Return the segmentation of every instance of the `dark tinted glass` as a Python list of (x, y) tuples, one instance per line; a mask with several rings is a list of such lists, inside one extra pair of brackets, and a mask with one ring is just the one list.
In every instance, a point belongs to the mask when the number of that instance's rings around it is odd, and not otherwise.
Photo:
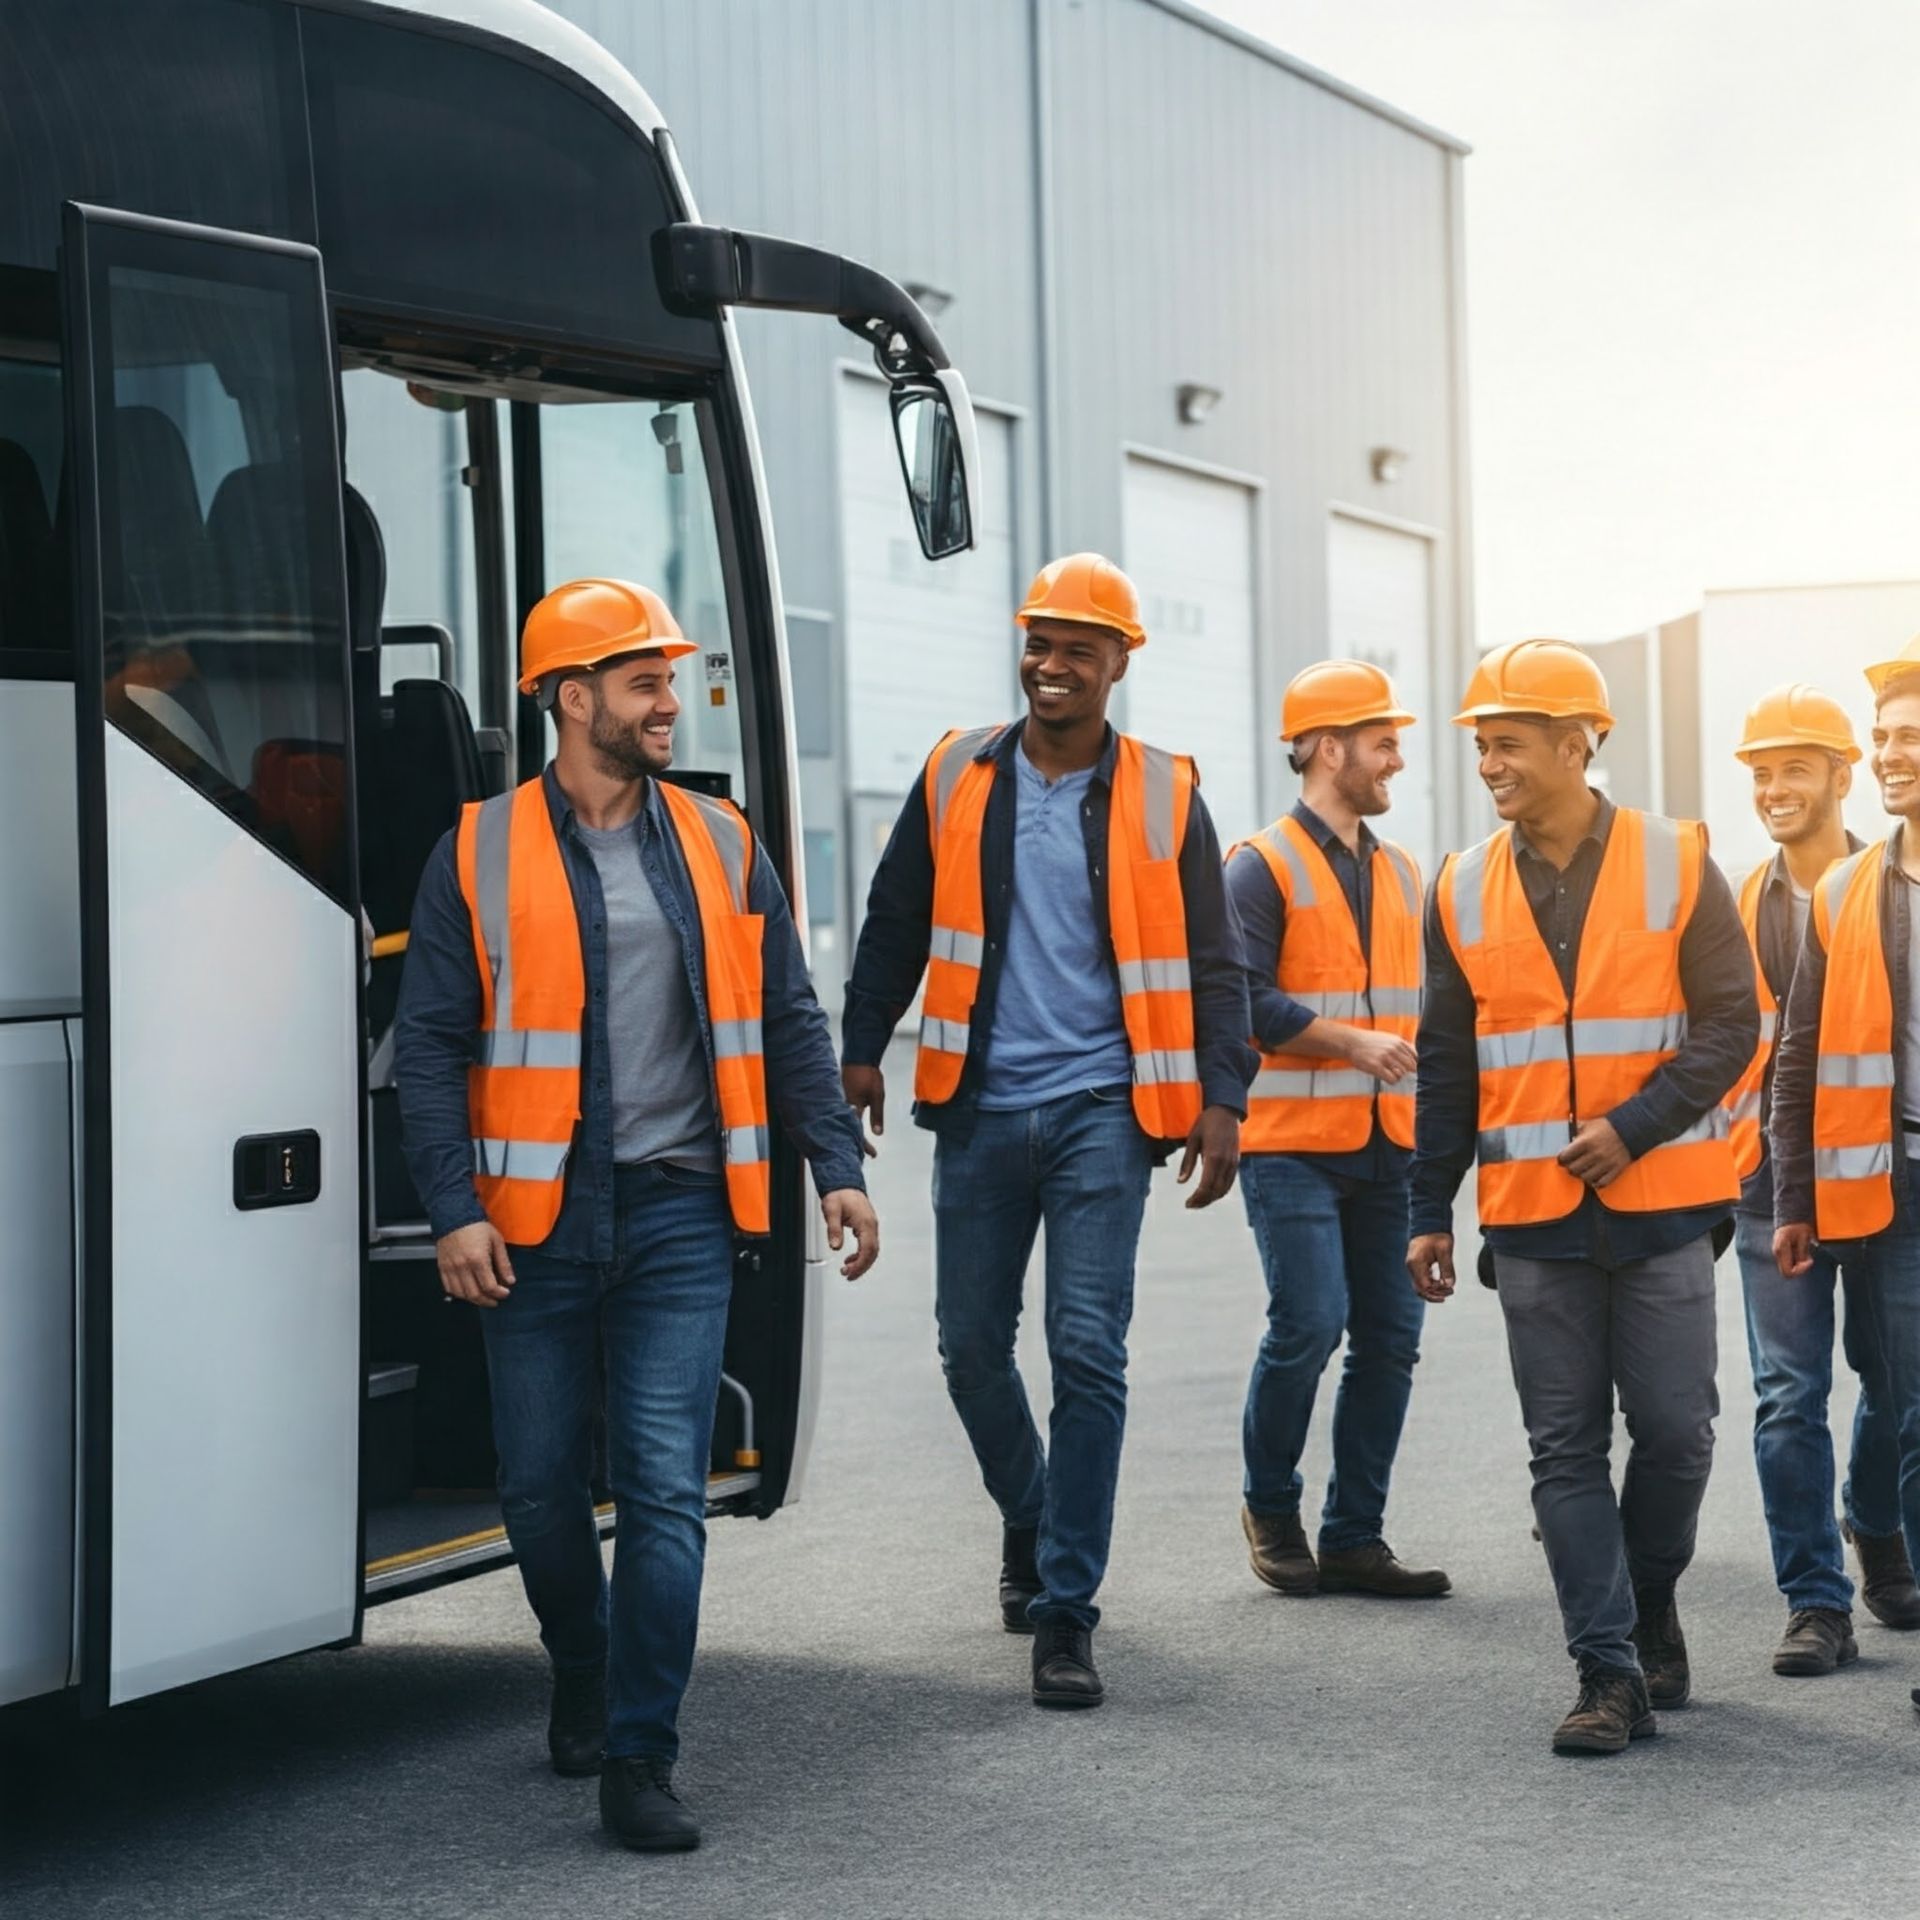
[(0, 260), (49, 268), (55, 263), (62, 202), (68, 199), (282, 237), (307, 238), (302, 196), (290, 184), (305, 173), (298, 145), (289, 152), (283, 92), (290, 69), (292, 13), (236, 0), (0, 0)]
[(668, 314), (654, 282), (648, 237), (670, 218), (658, 161), (634, 132), (563, 81), (499, 52), (352, 18), (310, 12), (303, 16), (320, 238), (333, 291), (378, 304), (540, 327), (562, 334), (712, 362), (719, 356), (715, 324)]
[(309, 258), (111, 230), (91, 243), (105, 704), (108, 717), (339, 898), (348, 895), (347, 704), (339, 492), (330, 350), (322, 328), (316, 264)]
[(0, 675), (53, 675), (70, 671), (69, 597), (64, 546), (58, 536), (58, 492), (63, 438), (59, 368), (51, 363), (0, 359)]

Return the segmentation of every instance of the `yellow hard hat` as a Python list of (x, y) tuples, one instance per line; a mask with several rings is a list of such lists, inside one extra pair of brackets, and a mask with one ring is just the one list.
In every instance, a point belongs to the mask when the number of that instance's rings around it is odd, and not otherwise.
[(1754, 753), (1807, 744), (1841, 755), (1850, 762), (1862, 758), (1849, 719), (1836, 700), (1805, 683), (1789, 683), (1770, 690), (1748, 710), (1736, 757), (1749, 765)]
[(657, 649), (670, 660), (700, 651), (696, 643), (686, 639), (663, 599), (650, 588), (611, 578), (588, 578), (565, 583), (546, 594), (529, 613), (522, 636), (520, 692), (531, 694), (544, 677), (567, 668), (590, 669), (622, 654)]
[(1138, 593), (1129, 577), (1116, 565), (1095, 552), (1080, 552), (1052, 561), (1037, 574), (1014, 618), (1023, 627), (1036, 618), (1060, 620), (1109, 627), (1124, 636), (1131, 651), (1145, 643)]
[(1304, 669), (1291, 680), (1283, 695), (1280, 740), (1289, 742), (1309, 732), (1374, 723), (1412, 725), (1417, 717), (1401, 707), (1389, 674), (1371, 663), (1344, 659), (1317, 663)]
[(1864, 671), (1870, 687), (1878, 699), (1892, 680), (1908, 673), (1920, 674), (1920, 636), (1916, 636), (1894, 658), (1869, 665)]
[(1591, 721), (1603, 740), (1615, 725), (1604, 676), (1591, 658), (1568, 643), (1546, 638), (1513, 642), (1484, 655), (1474, 670), (1454, 724), (1470, 728), (1493, 716), (1538, 714), (1553, 718)]

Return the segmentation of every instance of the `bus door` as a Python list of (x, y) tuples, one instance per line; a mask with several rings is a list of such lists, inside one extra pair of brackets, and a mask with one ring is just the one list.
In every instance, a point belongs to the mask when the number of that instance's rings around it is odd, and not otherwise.
[(336, 384), (319, 255), (282, 242), (69, 204), (61, 260), (75, 584), (84, 983), (82, 1687), (100, 1707), (351, 1636), (357, 1626), (360, 1203), (361, 976)]

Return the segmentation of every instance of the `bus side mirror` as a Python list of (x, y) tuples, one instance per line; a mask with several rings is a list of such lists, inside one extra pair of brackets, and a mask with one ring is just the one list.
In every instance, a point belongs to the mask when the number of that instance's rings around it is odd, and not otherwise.
[(894, 431), (921, 550), (928, 560), (938, 560), (971, 548), (977, 540), (978, 448), (972, 409), (962, 376), (951, 368), (893, 383), (890, 398)]

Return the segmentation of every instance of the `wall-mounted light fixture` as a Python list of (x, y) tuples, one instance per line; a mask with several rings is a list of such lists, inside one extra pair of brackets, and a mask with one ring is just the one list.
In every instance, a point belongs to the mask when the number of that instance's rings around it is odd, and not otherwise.
[(1386, 446), (1379, 446), (1370, 450), (1370, 468), (1374, 481), (1380, 484), (1392, 484), (1400, 478), (1410, 457), (1404, 450)]
[(1201, 383), (1182, 383), (1177, 387), (1176, 398), (1178, 419), (1184, 424), (1196, 425), (1205, 421), (1223, 396), (1221, 390)]
[(909, 280), (902, 283), (904, 290), (929, 318), (937, 319), (951, 306), (954, 296), (950, 291), (929, 283)]

